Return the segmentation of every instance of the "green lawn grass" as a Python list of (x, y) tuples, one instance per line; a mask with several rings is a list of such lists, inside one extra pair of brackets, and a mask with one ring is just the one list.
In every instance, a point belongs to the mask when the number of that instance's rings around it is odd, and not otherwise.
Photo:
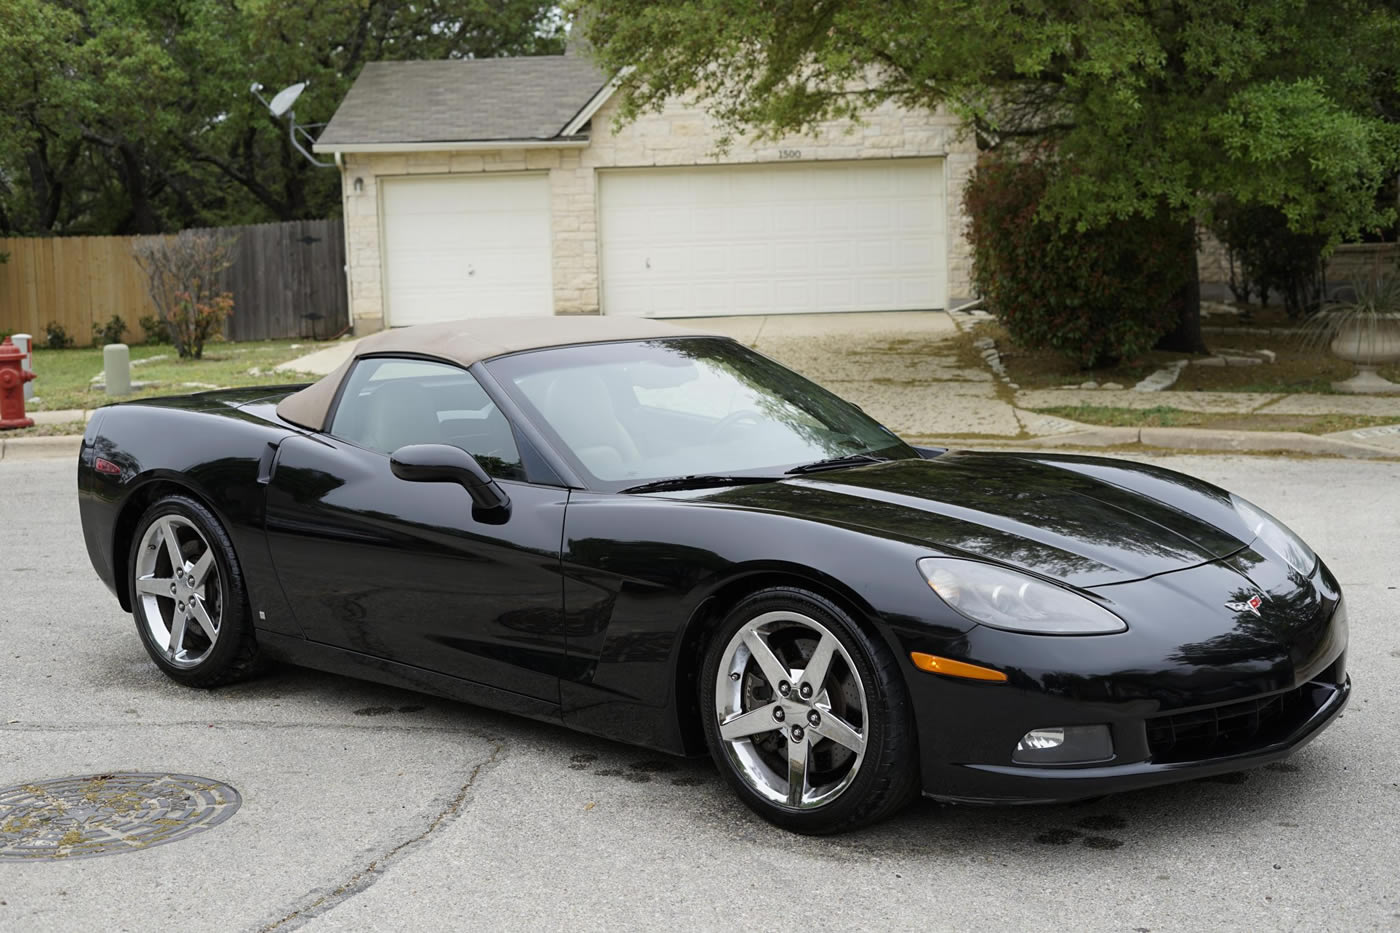
[(103, 356), (101, 348), (54, 349), (34, 348), (33, 366), (37, 379), (31, 384), (40, 403), (27, 406), (34, 411), (95, 408), (111, 402), (136, 398), (185, 394), (219, 388), (311, 382), (316, 376), (291, 372), (273, 372), (273, 367), (330, 345), (311, 341), (288, 340), (206, 343), (202, 360), (181, 360), (169, 345), (137, 346), (131, 347), (131, 382), (149, 384), (127, 396), (113, 397), (94, 387), (93, 378), (103, 371)]

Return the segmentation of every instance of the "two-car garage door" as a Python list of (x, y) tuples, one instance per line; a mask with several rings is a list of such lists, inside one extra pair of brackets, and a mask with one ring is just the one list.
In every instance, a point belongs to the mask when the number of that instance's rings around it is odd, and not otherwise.
[(946, 307), (946, 220), (942, 160), (888, 160), (620, 170), (599, 172), (601, 300), (604, 313), (663, 317), (670, 316), (921, 309)]
[[(863, 161), (604, 170), (598, 173), (599, 296), (603, 313), (657, 317), (945, 308), (946, 304), (946, 217), (941, 159), (884, 159)], [(549, 174), (527, 173), (385, 178), (381, 184), (384, 293), (388, 324), (398, 326), (476, 316), (546, 315), (555, 311)], [(578, 291), (588, 291), (594, 283), (580, 281)]]

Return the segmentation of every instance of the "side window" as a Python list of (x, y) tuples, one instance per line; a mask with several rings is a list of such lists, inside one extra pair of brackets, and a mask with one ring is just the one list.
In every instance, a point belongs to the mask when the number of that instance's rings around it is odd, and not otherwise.
[(498, 479), (525, 479), (521, 460), (509, 422), (470, 373), (457, 367), (429, 361), (388, 357), (361, 359), (348, 376), (329, 433), (334, 436), (386, 454), (408, 444), (439, 443), (454, 445), (473, 455), (487, 472)]

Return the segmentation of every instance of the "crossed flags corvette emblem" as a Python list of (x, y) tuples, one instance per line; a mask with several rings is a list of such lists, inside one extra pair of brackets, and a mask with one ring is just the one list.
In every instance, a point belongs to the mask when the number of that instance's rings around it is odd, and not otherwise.
[(1225, 605), (1227, 609), (1238, 612), (1246, 611), (1251, 612), (1256, 616), (1260, 616), (1259, 608), (1262, 604), (1263, 600), (1261, 596), (1257, 594), (1252, 596), (1248, 600), (1237, 602), (1226, 602)]

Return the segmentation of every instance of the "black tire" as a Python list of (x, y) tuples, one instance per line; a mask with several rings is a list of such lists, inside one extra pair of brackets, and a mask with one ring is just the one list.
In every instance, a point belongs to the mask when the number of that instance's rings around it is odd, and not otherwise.
[[(142, 514), (131, 540), (128, 561), (128, 586), (138, 635), (151, 658), (168, 677), (190, 687), (211, 688), (252, 677), (261, 667), (239, 561), (226, 531), (207, 507), (185, 495), (170, 495), (157, 500)], [(211, 620), (217, 608), (216, 638), (208, 638), (196, 620), (190, 619), (186, 636), (193, 646), (180, 657), (169, 650), (177, 609), (175, 590), (152, 599), (137, 590), (144, 548), (156, 553), (147, 557), (147, 563), (156, 562), (149, 575), (167, 581), (161, 573), (176, 574), (170, 554), (161, 554), (165, 547), (164, 531), (153, 531), (153, 526), (165, 521), (164, 528), (177, 528), (177, 546), (188, 561), (203, 555), (201, 543), (208, 547), (218, 579), (209, 581), (207, 571), (200, 586), (187, 592), (199, 594), (200, 604)], [(167, 644), (156, 643), (156, 631), (162, 632)], [(154, 604), (156, 616), (149, 614)]]
[[(786, 829), (805, 834), (824, 834), (850, 830), (885, 819), (909, 803), (918, 793), (917, 741), (909, 699), (894, 657), (884, 644), (864, 631), (845, 611), (823, 596), (796, 587), (772, 587), (743, 598), (725, 616), (706, 643), (699, 680), (699, 698), (706, 743), (717, 766), (741, 801), (767, 820)], [(810, 700), (797, 701), (799, 684), (788, 684), (788, 694), (780, 698), (758, 669), (759, 661), (747, 648), (738, 649), (744, 635), (765, 619), (774, 619), (759, 630), (784, 669), (799, 670), (794, 661), (806, 667), (824, 635), (800, 621), (784, 621), (790, 615), (814, 622), (835, 638), (845, 655), (833, 655), (829, 673)], [(774, 798), (783, 791), (772, 783), (791, 748), (803, 741), (791, 737), (799, 713), (810, 721), (813, 711), (819, 715), (803, 734), (809, 743), (799, 757), (807, 764), (798, 807)], [(721, 718), (775, 706), (793, 707), (773, 730), (731, 742), (720, 737)], [(858, 718), (864, 739), (862, 757), (823, 734), (813, 743), (809, 734), (822, 730), (822, 712), (838, 724)], [(830, 799), (805, 802), (807, 774), (832, 776)], [(790, 773), (784, 781), (789, 802), (796, 784)], [(841, 773), (839, 755), (856, 765)], [(840, 699), (860, 695), (861, 708)], [(830, 770), (823, 772), (819, 755), (825, 755)], [(767, 717), (750, 720), (761, 726)], [(833, 709), (840, 702), (845, 712)]]

